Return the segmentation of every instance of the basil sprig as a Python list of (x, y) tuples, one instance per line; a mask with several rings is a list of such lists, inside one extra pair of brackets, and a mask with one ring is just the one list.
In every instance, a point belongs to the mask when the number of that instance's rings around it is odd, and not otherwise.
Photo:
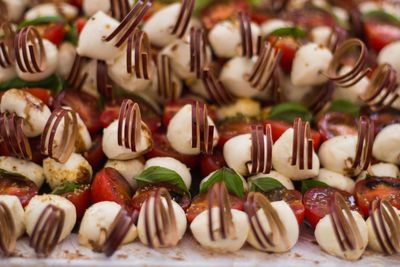
[(297, 39), (300, 39), (306, 37), (306, 32), (300, 28), (298, 27), (281, 27), (283, 28), (279, 28), (270, 33), (270, 35), (274, 36), (283, 37), (293, 37)]
[(54, 74), (43, 80), (39, 81), (26, 81), (21, 79), (17, 77), (13, 79), (6, 82), (0, 84), (0, 91), (9, 90), (7, 89), (14, 88), (20, 88), (39, 87), (49, 89), (57, 93), (63, 90), (64, 85), (63, 81), (59, 75), (55, 74)]
[(206, 193), (211, 186), (218, 182), (224, 182), (229, 192), (239, 197), (244, 197), (244, 191), (243, 182), (240, 176), (233, 170), (229, 168), (224, 167), (214, 172), (208, 180), (201, 184), (200, 189), (200, 193)]
[(135, 178), (139, 187), (144, 186), (148, 184), (159, 183), (167, 183), (175, 186), (181, 189), (190, 195), (189, 191), (181, 176), (176, 172), (170, 169), (158, 166), (153, 166), (146, 169), (141, 173), (137, 176)]
[(349, 114), (355, 117), (358, 117), (360, 113), (360, 107), (348, 101), (344, 100), (336, 100), (332, 102), (328, 110), (330, 112), (340, 112), (344, 113)]
[(273, 178), (269, 177), (260, 177), (262, 178), (252, 179), (249, 182), (249, 190), (253, 192), (259, 192), (263, 193), (268, 192), (279, 189), (286, 188), (279, 181)]
[(312, 115), (312, 114), (307, 108), (302, 105), (298, 103), (286, 102), (288, 103), (284, 103), (273, 106), (269, 114), (268, 113), (268, 118), (274, 120), (282, 120), (291, 123), (293, 122), (295, 118), (300, 117), (302, 120), (307, 121), (311, 121), (313, 116)]
[(310, 189), (318, 187), (319, 188), (326, 188), (330, 186), (325, 183), (320, 181), (309, 179), (307, 180), (303, 180), (301, 183), (301, 190), (302, 194), (303, 194)]
[(81, 185), (77, 183), (68, 181), (55, 188), (52, 192), (52, 194), (58, 195), (62, 195), (68, 193), (73, 192), (77, 189), (79, 189)]
[(372, 10), (363, 14), (363, 17), (364, 19), (369, 18), (379, 18), (396, 25), (399, 26), (400, 26), (400, 19), (394, 15), (389, 13), (382, 9), (378, 9), (376, 10)]
[(46, 24), (63, 21), (63, 18), (59, 16), (42, 16), (31, 20), (25, 20), (21, 22), (18, 26), (18, 28), (22, 28), (26, 26), (33, 25), (39, 25)]

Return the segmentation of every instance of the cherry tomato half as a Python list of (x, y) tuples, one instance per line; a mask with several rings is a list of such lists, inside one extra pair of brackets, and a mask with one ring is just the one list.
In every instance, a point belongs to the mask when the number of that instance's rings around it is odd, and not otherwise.
[(0, 195), (12, 195), (18, 197), (20, 201), (22, 206), (25, 207), (30, 201), (34, 196), (38, 194), (38, 188), (34, 182), (24, 177), (11, 174), (0, 174)]
[(220, 149), (216, 149), (212, 155), (202, 155), (201, 159), (200, 168), (201, 173), (202, 177), (206, 177), (207, 176), (211, 173), (215, 171), (220, 169), (226, 165), (222, 152)]
[(333, 137), (340, 135), (353, 134), (357, 135), (357, 129), (356, 125), (357, 121), (355, 117), (349, 114), (338, 112), (328, 112), (319, 119), (318, 124), (318, 130), (321, 135), (323, 140), (327, 140)]
[(65, 33), (64, 22), (57, 22), (59, 23), (50, 24), (45, 30), (42, 37), (50, 41), (57, 46), (61, 44), (64, 39)]
[(89, 207), (90, 203), (90, 185), (82, 185), (77, 189), (76, 189), (72, 192), (68, 192), (63, 194), (62, 196), (66, 198), (73, 203), (76, 209), (77, 217), (78, 220), (82, 218), (87, 208)]
[(283, 37), (279, 38), (274, 36), (272, 36), (267, 39), (271, 43), (275, 43), (276, 48), (281, 51), (281, 54), (280, 65), (282, 68), (286, 73), (290, 73), (292, 68), (293, 60), (295, 56), (296, 52), (299, 47), (299, 44), (294, 38), (290, 37)]
[(364, 22), (364, 30), (368, 46), (377, 52), (379, 52), (382, 48), (391, 43), (395, 41), (400, 40), (400, 28), (397, 26), (389, 24), (385, 22), (381, 22), (373, 20)]
[(87, 151), (84, 152), (83, 155), (92, 167), (94, 171), (96, 171), (100, 169), (104, 164), (107, 158), (106, 157), (103, 151), (102, 146), (102, 137), (103, 136), (99, 135), (98, 136), (94, 138), (92, 144), (91, 148)]

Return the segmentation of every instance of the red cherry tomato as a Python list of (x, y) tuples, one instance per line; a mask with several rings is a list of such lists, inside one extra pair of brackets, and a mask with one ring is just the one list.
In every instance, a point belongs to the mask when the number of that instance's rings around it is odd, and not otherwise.
[(93, 140), (91, 148), (87, 151), (83, 153), (83, 155), (92, 167), (94, 171), (96, 171), (100, 169), (104, 164), (107, 158), (106, 157), (103, 151), (102, 146), (102, 137), (103, 136), (99, 135)]
[(91, 187), (91, 199), (93, 203), (104, 201), (113, 201), (121, 205), (127, 209), (131, 211), (132, 203), (131, 199), (132, 191), (130, 186), (123, 176), (116, 170), (112, 168), (107, 167), (98, 172), (94, 178)]
[(169, 184), (162, 183), (158, 183), (156, 184), (149, 184), (138, 189), (132, 199), (132, 206), (134, 210), (138, 210), (139, 211), (142, 205), (151, 195), (154, 192), (159, 188), (162, 187), (166, 188), (171, 196), (172, 200), (173, 200), (177, 203), (185, 210), (190, 206), (190, 201), (191, 203), (190, 197), (189, 195), (180, 189)]
[[(203, 193), (202, 194), (196, 195), (192, 200), (192, 202), (189, 208), (186, 212), (186, 216), (189, 223), (191, 223), (195, 218), (199, 214), (207, 209), (208, 209), (208, 205), (207, 194)], [(244, 200), (236, 196), (229, 194), (229, 199), (231, 206), (232, 209), (243, 210), (244, 206)]]
[(369, 208), (373, 200), (377, 199), (390, 201), (389, 202), (396, 208), (400, 209), (400, 180), (396, 178), (386, 177), (368, 177), (364, 180), (357, 182), (355, 189), (355, 193), (357, 204), (365, 217), (369, 215)]
[(280, 65), (282, 68), (286, 73), (290, 73), (292, 68), (293, 60), (295, 56), (296, 52), (299, 47), (299, 43), (294, 39), (291, 37), (283, 37), (278, 39), (278, 37), (272, 36), (267, 39), (271, 43), (277, 42), (275, 44), (277, 49), (281, 51), (281, 54)]
[(49, 105), (50, 100), (51, 96), (51, 92), (49, 89), (41, 88), (38, 87), (36, 88), (31, 87), (33, 88), (29, 88), (23, 89), (23, 90), (33, 95), (39, 99), (44, 103), (47, 105)]
[(219, 3), (219, 1), (214, 1), (217, 3), (204, 9), (201, 15), (201, 20), (204, 25), (208, 30), (214, 27), (214, 25), (221, 21), (223, 21), (237, 15), (239, 11), (244, 11), (249, 9), (249, 4), (245, 1), (239, 0), (235, 0), (228, 3)]
[(18, 197), (23, 207), (25, 207), (34, 196), (38, 194), (38, 188), (34, 182), (24, 177), (11, 174), (0, 174), (0, 195), (12, 195)]
[(303, 198), (303, 202), (305, 209), (305, 217), (312, 227), (315, 228), (320, 219), (321, 219), (330, 212), (332, 204), (334, 200), (334, 195), (337, 191), (344, 197), (350, 209), (358, 211), (354, 196), (346, 192), (342, 191), (332, 188), (311, 188), (304, 194)]
[(79, 35), (82, 31), (85, 25), (86, 25), (87, 19), (83, 17), (79, 17), (76, 21), (75, 24), (78, 34)]
[(89, 206), (90, 202), (90, 185), (82, 185), (77, 189), (73, 191), (62, 194), (62, 196), (66, 198), (73, 203), (76, 209), (77, 217), (78, 220), (82, 218), (86, 210)]
[(251, 125), (254, 123), (250, 121), (226, 121), (228, 122), (223, 122), (218, 128), (219, 137), (218, 146), (222, 149), (225, 143), (230, 139), (238, 135), (244, 134), (251, 133)]
[(302, 195), (299, 191), (295, 190), (281, 189), (277, 189), (279, 190), (273, 190), (269, 192), (265, 193), (265, 194), (271, 202), (272, 201), (278, 201), (283, 200), (289, 204), (294, 213), (299, 225), (301, 225), (304, 219), (305, 213), (305, 208), (302, 201)]
[(340, 135), (353, 134), (357, 135), (357, 129), (356, 125), (357, 121), (355, 117), (351, 115), (339, 112), (328, 112), (319, 119), (318, 124), (318, 130), (321, 135), (323, 140), (327, 140), (333, 137)]
[(226, 166), (226, 164), (221, 150), (215, 150), (213, 154), (211, 155), (203, 155), (201, 158), (200, 169), (202, 177), (206, 177), (207, 176), (211, 173), (225, 166)]
[(59, 23), (51, 24), (44, 30), (43, 37), (44, 38), (50, 41), (57, 46), (61, 44), (64, 39), (65, 33), (64, 23), (62, 22), (57, 22)]
[(108, 106), (110, 105), (106, 106), (104, 110), (101, 114), (100, 117), (100, 121), (102, 125), (103, 128), (107, 128), (114, 120), (118, 119), (119, 116), (120, 106)]
[(377, 52), (379, 52), (382, 48), (391, 43), (395, 41), (400, 40), (400, 27), (396, 26), (383, 22), (373, 21), (371, 20), (364, 23), (364, 30), (368, 46)]
[(167, 138), (165, 133), (153, 133), (153, 146), (152, 150), (148, 152), (145, 156), (149, 159), (149, 158), (160, 157), (171, 157), (176, 159), (183, 163), (188, 167), (192, 169), (196, 168), (200, 162), (200, 155), (185, 155), (178, 152), (172, 148)]

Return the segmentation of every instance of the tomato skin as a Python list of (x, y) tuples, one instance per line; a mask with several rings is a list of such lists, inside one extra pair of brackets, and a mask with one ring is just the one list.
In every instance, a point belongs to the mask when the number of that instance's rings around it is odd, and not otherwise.
[(73, 203), (76, 209), (77, 217), (79, 221), (83, 216), (87, 208), (89, 207), (90, 203), (90, 185), (81, 185), (80, 188), (76, 189), (72, 192), (64, 193), (62, 196), (66, 198)]
[(200, 162), (200, 155), (185, 155), (178, 152), (172, 148), (167, 138), (165, 133), (159, 132), (153, 133), (153, 148), (145, 155), (146, 159), (158, 157), (171, 157), (176, 159), (185, 164), (188, 168), (193, 169), (197, 168)]
[(357, 135), (357, 129), (356, 125), (357, 121), (355, 117), (351, 115), (339, 112), (328, 112), (321, 117), (318, 121), (318, 130), (321, 135), (322, 140), (326, 141), (327, 140), (338, 135), (353, 134)]
[(202, 177), (206, 177), (207, 176), (211, 173), (227, 165), (226, 164), (225, 160), (221, 150), (215, 150), (213, 154), (211, 155), (202, 155), (201, 159), (200, 168), (201, 173)]
[(79, 35), (82, 31), (85, 25), (86, 25), (87, 19), (84, 17), (80, 17), (76, 20), (75, 24), (78, 34)]
[[(208, 209), (208, 204), (207, 195), (206, 193), (202, 193), (197, 195), (192, 199), (192, 202), (189, 208), (186, 212), (186, 216), (189, 223), (191, 223), (195, 218), (198, 215), (202, 212)], [(241, 210), (245, 209), (244, 208), (244, 200), (238, 197), (231, 194), (229, 194), (229, 199), (231, 206), (232, 209)]]
[(251, 133), (251, 128), (252, 122), (244, 121), (233, 121), (231, 122), (224, 122), (218, 127), (219, 139), (218, 143), (218, 147), (222, 149), (225, 143), (230, 139), (238, 135), (244, 134)]
[(392, 205), (398, 209), (400, 209), (400, 182), (397, 178), (387, 177), (380, 177), (372, 176), (358, 182), (357, 183), (355, 189), (355, 193), (357, 204), (366, 218), (369, 214), (369, 208), (374, 199), (378, 199), (385, 200), (389, 201)]
[(397, 26), (389, 24), (384, 22), (380, 22), (372, 20), (364, 22), (364, 30), (368, 46), (377, 52), (378, 52), (387, 45), (395, 41), (400, 40), (400, 28)]
[(215, 0), (216, 4), (210, 6), (204, 9), (201, 15), (201, 20), (204, 26), (209, 30), (214, 27), (218, 23), (228, 19), (236, 15), (241, 11), (245, 11), (249, 9), (249, 5), (246, 1), (240, 0), (235, 0), (227, 3), (217, 3), (220, 2)]
[(284, 37), (280, 38), (274, 36), (268, 37), (268, 41), (273, 44), (274, 42), (276, 47), (276, 48), (281, 51), (281, 55), (280, 64), (281, 68), (287, 73), (290, 73), (292, 69), (293, 61), (294, 57), (299, 47), (298, 41), (297, 43), (296, 40), (291, 37)]
[(112, 168), (106, 167), (96, 174), (93, 180), (91, 187), (91, 202), (95, 203), (103, 201), (113, 201), (121, 205), (130, 211), (132, 204), (131, 197), (133, 193), (129, 184), (121, 174), (116, 170)]
[(28, 88), (22, 89), (25, 91), (33, 95), (39, 99), (44, 103), (47, 105), (49, 105), (51, 98), (51, 91), (48, 89), (37, 87), (31, 87), (33, 88)]
[(84, 152), (83, 155), (92, 167), (94, 171), (101, 169), (101, 168), (104, 164), (106, 162), (107, 158), (104, 153), (102, 147), (102, 135), (99, 135), (93, 140), (91, 148), (87, 151)]
[(62, 22), (57, 22), (59, 23), (50, 24), (45, 30), (42, 37), (50, 41), (57, 46), (61, 44), (64, 39), (65, 33), (64, 23)]
[(0, 195), (12, 195), (18, 197), (23, 207), (26, 207), (32, 198), (38, 194), (39, 189), (34, 182), (26, 178), (10, 174), (0, 175)]

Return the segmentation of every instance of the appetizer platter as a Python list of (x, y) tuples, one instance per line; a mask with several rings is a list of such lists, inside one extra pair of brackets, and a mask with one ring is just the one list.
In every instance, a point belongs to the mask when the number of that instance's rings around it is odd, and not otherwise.
[(400, 5), (399, 1), (285, 0), (241, 0), (223, 1), (201, 0), (164, 1), (148, 0), (0, 0), (0, 266), (40, 266), (47, 265), (74, 266), (225, 266), (230, 265), (253, 266), (272, 264), (285, 266), (332, 265), (357, 266), (400, 265)]

